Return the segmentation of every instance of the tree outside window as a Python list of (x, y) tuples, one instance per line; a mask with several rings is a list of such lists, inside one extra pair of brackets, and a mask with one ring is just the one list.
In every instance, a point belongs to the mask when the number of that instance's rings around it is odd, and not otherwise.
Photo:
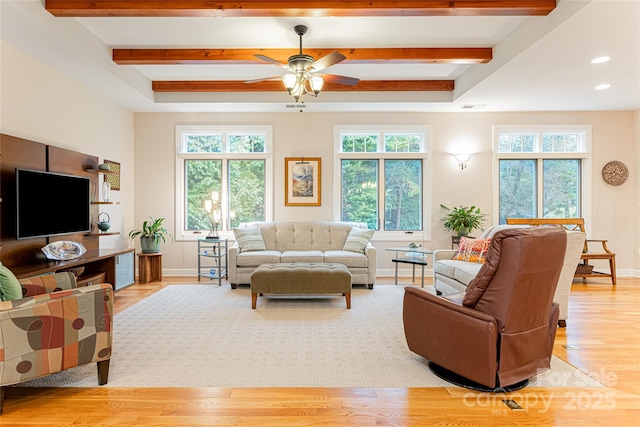
[(586, 140), (587, 136), (586, 130), (541, 130), (539, 131), (510, 131), (498, 132), (497, 144), (499, 160), (499, 223), (504, 224), (507, 218), (568, 218), (584, 216), (583, 207), (584, 197), (582, 183), (584, 179), (584, 164), (588, 157)]
[(204, 200), (212, 198), (212, 193), (216, 191), (218, 198), (216, 209), (222, 217), (219, 228), (222, 232), (229, 231), (243, 222), (262, 221), (271, 219), (269, 195), (270, 169), (271, 156), (269, 152), (270, 128), (260, 127), (257, 131), (249, 125), (246, 130), (228, 129), (218, 126), (193, 126), (178, 126), (178, 182), (177, 191), (180, 208), (178, 215), (176, 230), (182, 230), (181, 237), (200, 237), (211, 228), (211, 213), (207, 213)]
[(425, 131), (386, 130), (382, 131), (354, 131), (339, 132), (339, 141), (337, 145), (341, 151), (337, 155), (340, 176), (339, 197), (339, 204), (340, 221), (366, 222), (370, 229), (375, 229), (382, 233), (403, 233), (424, 232), (425, 180), (425, 168), (427, 144)]

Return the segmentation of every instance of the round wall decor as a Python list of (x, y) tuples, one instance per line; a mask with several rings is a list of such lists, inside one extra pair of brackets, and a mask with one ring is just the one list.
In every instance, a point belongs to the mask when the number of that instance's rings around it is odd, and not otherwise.
[(622, 185), (628, 179), (629, 173), (628, 169), (624, 163), (620, 161), (615, 160), (607, 163), (603, 168), (602, 172), (602, 176), (605, 182), (611, 185), (616, 186)]

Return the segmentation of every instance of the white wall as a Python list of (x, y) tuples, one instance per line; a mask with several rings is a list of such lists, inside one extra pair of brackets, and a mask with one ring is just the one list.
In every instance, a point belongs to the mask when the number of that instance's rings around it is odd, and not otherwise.
[[(226, 124), (268, 124), (273, 126), (274, 144), (274, 219), (279, 220), (332, 220), (333, 206), (332, 192), (335, 175), (333, 164), (334, 126), (358, 124), (425, 124), (433, 126), (432, 165), (433, 169), (432, 216), (432, 240), (421, 244), (432, 249), (451, 247), (450, 234), (444, 230), (440, 221), (442, 213), (437, 207), (444, 202), (451, 202), (455, 205), (477, 205), (485, 212), (492, 214), (493, 199), (492, 182), (492, 125), (525, 124), (586, 124), (592, 126), (593, 153), (591, 238), (609, 239), (609, 247), (617, 253), (618, 273), (631, 276), (634, 266), (634, 246), (638, 241), (638, 226), (634, 216), (638, 185), (633, 158), (638, 159), (637, 113), (631, 112), (565, 112), (533, 113), (252, 113), (235, 114), (203, 113), (136, 113), (135, 118), (135, 221), (138, 225), (148, 216), (165, 217), (168, 228), (174, 230), (175, 204), (175, 125), (197, 123)], [(322, 205), (318, 207), (284, 207), (284, 157), (322, 157)], [(195, 242), (176, 242), (163, 246), (165, 274), (194, 274), (197, 263)], [(631, 179), (625, 184), (615, 188), (603, 182), (601, 175), (602, 166), (611, 160), (621, 160), (631, 169)], [(373, 242), (378, 248), (379, 273), (391, 274), (391, 254), (383, 249), (399, 242)], [(474, 152), (467, 169), (461, 170), (450, 154), (457, 151)], [(491, 214), (487, 226), (495, 220)]]
[[(111, 216), (112, 231), (121, 231), (121, 236), (100, 237), (101, 248), (123, 248), (132, 246), (124, 233), (133, 226), (134, 189), (133, 182), (133, 136), (134, 114), (129, 111), (46, 65), (25, 54), (6, 43), (0, 41), (0, 132), (6, 134), (88, 154), (98, 156), (101, 161), (105, 159), (121, 163), (121, 191), (111, 191), (111, 200), (119, 201), (120, 205), (106, 205), (100, 208)], [(41, 213), (46, 216), (46, 206)]]
[(634, 260), (633, 264), (635, 277), (640, 277), (640, 173), (637, 172), (640, 170), (640, 110), (634, 112), (635, 142), (635, 164), (631, 172), (631, 176), (630, 181), (634, 182), (635, 190), (635, 215), (633, 215), (634, 219)]

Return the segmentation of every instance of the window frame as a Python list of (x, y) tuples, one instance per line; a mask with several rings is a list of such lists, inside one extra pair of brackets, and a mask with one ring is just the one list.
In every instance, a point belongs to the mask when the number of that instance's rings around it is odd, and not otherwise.
[[(543, 180), (543, 160), (580, 160), (580, 207), (581, 217), (585, 219), (585, 224), (591, 224), (592, 213), (591, 209), (592, 153), (592, 132), (591, 125), (493, 125), (493, 132), (493, 191), (494, 196), (492, 215), (496, 224), (500, 221), (500, 160), (536, 160), (536, 203), (537, 217), (541, 217), (544, 211), (543, 200), (544, 191)], [(582, 139), (580, 151), (572, 152), (542, 152), (542, 136), (546, 133), (582, 133)], [(499, 152), (499, 140), (501, 133), (536, 133), (533, 152)]]
[[(376, 230), (372, 240), (377, 241), (416, 242), (431, 240), (432, 230), (431, 218), (432, 214), (432, 167), (431, 160), (432, 138), (432, 125), (337, 125), (334, 129), (334, 148), (333, 217), (334, 221), (341, 221), (342, 167), (341, 160), (378, 160), (378, 176), (381, 180), (385, 177), (384, 172), (384, 159), (393, 160), (422, 160), (422, 231), (386, 231), (382, 229), (385, 220), (384, 215), (385, 200), (384, 196), (385, 190), (385, 185), (378, 185), (378, 225), (381, 229)], [(342, 152), (342, 134), (370, 133), (377, 133), (381, 135), (378, 150), (384, 150), (384, 134), (419, 133), (423, 135), (423, 144), (421, 152), (386, 152), (382, 151), (370, 152)]]
[[(185, 186), (185, 160), (222, 160), (222, 189), (220, 193), (220, 200), (224, 210), (228, 212), (228, 195), (229, 187), (228, 183), (229, 165), (229, 160), (263, 160), (265, 164), (265, 221), (272, 221), (273, 217), (273, 158), (272, 143), (273, 127), (269, 125), (222, 125), (200, 124), (179, 124), (175, 126), (176, 156), (176, 168), (175, 239), (179, 241), (195, 241), (206, 236), (210, 230), (201, 230), (189, 231), (185, 230), (186, 213)], [(221, 152), (205, 153), (192, 153), (184, 151), (183, 133), (221, 133), (223, 137)], [(265, 151), (260, 153), (248, 153), (228, 152), (229, 146), (227, 138), (227, 134), (241, 134), (243, 133), (250, 134), (263, 133), (265, 137)], [(221, 238), (233, 238), (233, 232), (228, 227), (228, 218), (226, 218), (219, 233)]]

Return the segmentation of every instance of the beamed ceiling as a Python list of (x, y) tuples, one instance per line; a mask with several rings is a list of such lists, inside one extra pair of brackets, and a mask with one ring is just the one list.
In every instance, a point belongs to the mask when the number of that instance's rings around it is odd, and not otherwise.
[[(312, 17), (451, 16), (477, 16), (548, 15), (556, 6), (556, 0), (516, 1), (382, 1), (378, 2), (344, 1), (323, 2), (317, 1), (255, 1), (233, 2), (192, 1), (71, 1), (46, 0), (46, 9), (55, 16), (62, 17), (283, 17)], [(347, 58), (342, 64), (379, 64), (383, 63), (400, 64), (476, 64), (489, 62), (492, 57), (492, 47), (411, 48), (308, 48), (303, 52), (317, 59), (337, 50)], [(173, 49), (169, 48), (149, 49), (113, 49), (113, 61), (121, 65), (214, 64), (260, 64), (265, 62), (254, 56), (258, 54), (268, 56), (286, 64), (289, 57), (297, 53), (298, 49), (264, 49), (256, 47), (247, 49)], [(280, 82), (261, 82), (250, 84), (236, 80), (208, 81), (177, 80), (173, 81), (153, 81), (152, 87), (155, 92), (276, 92), (283, 89)], [(387, 79), (383, 80), (366, 80), (354, 86), (328, 83), (322, 91), (454, 91), (454, 81), (449, 79), (437, 80), (402, 80)]]
[[(134, 110), (278, 110), (293, 102), (280, 81), (245, 82), (281, 76), (286, 71), (254, 55), (263, 55), (283, 63), (299, 51), (299, 39), (292, 27), (305, 24), (309, 29), (302, 39), (303, 53), (317, 59), (338, 50), (346, 59), (321, 72), (359, 78), (357, 85), (349, 86), (327, 81), (318, 98), (304, 96), (304, 101), (315, 106), (317, 111), (348, 110), (435, 110), (470, 109), (485, 105), (490, 109), (517, 109), (520, 103), (507, 100), (509, 93), (533, 105), (531, 109), (548, 109), (530, 103), (542, 95), (540, 87), (567, 84), (568, 95), (581, 90), (584, 97), (594, 84), (584, 81), (564, 62), (587, 61), (600, 52), (625, 49), (630, 61), (624, 80), (638, 72), (637, 31), (636, 7), (625, 2), (562, 0), (511, 1), (507, 0), (461, 1), (249, 1), (234, 2), (198, 1), (113, 1), (49, 0), (45, 1), (3, 1), (3, 24), (12, 18), (9, 29), (4, 31), (2, 39), (59, 68), (76, 56), (85, 65), (69, 71)], [(614, 27), (619, 34), (589, 36), (583, 27), (601, 18), (600, 26)], [(631, 84), (632, 95), (623, 101), (609, 102), (633, 106), (638, 87)], [(26, 39), (44, 37), (39, 47)], [(621, 48), (620, 43), (625, 37), (633, 45)], [(591, 54), (588, 44), (600, 43)], [(33, 31), (26, 24), (38, 26)]]

